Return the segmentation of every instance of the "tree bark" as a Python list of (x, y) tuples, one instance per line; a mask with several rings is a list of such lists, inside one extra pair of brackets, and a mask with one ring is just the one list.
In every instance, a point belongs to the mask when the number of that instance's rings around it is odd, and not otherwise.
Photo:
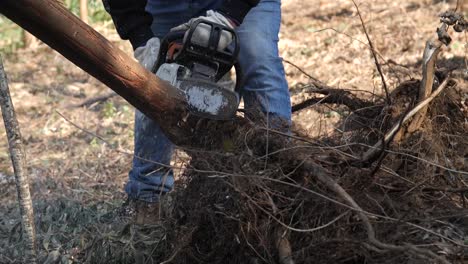
[(9, 91), (7, 79), (4, 69), (1, 57), (0, 58), (0, 102), (4, 123), (6, 129), (9, 146), (10, 155), (12, 162), (15, 174), (17, 193), (20, 210), (23, 235), (24, 236), (27, 249), (27, 255), (28, 263), (36, 263), (36, 239), (33, 208), (26, 168), (26, 161), (24, 148), (18, 123)]
[(80, 17), (82, 21), (88, 24), (88, 11), (87, 0), (80, 0)]
[(67, 10), (62, 3), (56, 0), (3, 0), (0, 6), (0, 12), (50, 46), (78, 66), (105, 84), (150, 118), (156, 120), (168, 136), (175, 144), (190, 146), (193, 130), (187, 122), (188, 110), (187, 100), (180, 90), (159, 79), (153, 74), (146, 70), (131, 57), (116, 47), (101, 35)]

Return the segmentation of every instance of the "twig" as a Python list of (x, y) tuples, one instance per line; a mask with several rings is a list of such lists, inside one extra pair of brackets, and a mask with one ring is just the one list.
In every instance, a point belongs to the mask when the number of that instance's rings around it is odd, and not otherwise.
[(158, 165), (159, 166), (166, 168), (179, 169), (183, 169), (183, 167), (178, 167), (165, 164), (161, 163), (151, 160), (135, 155), (132, 151), (120, 148), (112, 148), (112, 144), (101, 136), (86, 129), (80, 126), (73, 122), (68, 118), (58, 111), (54, 111), (60, 116), (67, 122), (76, 128), (84, 132), (93, 137), (98, 139), (109, 146), (114, 150), (119, 153), (130, 156), (139, 160)]
[(18, 201), (20, 209), (22, 228), (26, 244), (27, 250), (26, 256), (29, 263), (36, 263), (36, 235), (34, 221), (34, 214), (28, 179), (26, 168), (26, 162), (25, 153), (19, 126), (9, 91), (8, 83), (1, 56), (0, 57), (0, 103), (9, 146), (9, 150), (15, 174)]
[(325, 103), (329, 103), (333, 104), (338, 102), (331, 100), (330, 101), (330, 96), (328, 96), (321, 98), (313, 97), (292, 106), (291, 109), (292, 113), (295, 113), (314, 105), (319, 104)]
[(382, 83), (386, 96), (386, 100), (388, 105), (389, 105), (391, 104), (391, 100), (385, 78), (379, 62), (376, 53), (373, 43), (371, 40), (366, 27), (358, 6), (354, 0), (352, 0), (353, 3), (355, 7), (361, 22), (362, 27), (368, 41), (374, 60), (376, 66), (382, 81)]
[[(421, 186), (417, 186), (410, 189), (400, 188), (396, 188), (391, 186), (379, 185), (393, 192), (408, 192), (412, 190), (413, 189), (420, 189), (420, 191), (425, 192), (440, 192), (459, 193), (466, 193), (468, 192), (468, 188), (457, 188), (437, 187), (430, 187), (432, 186), (424, 187), (420, 187), (424, 185), (424, 184), (419, 185)], [(466, 215), (466, 213), (463, 214)]]
[[(309, 86), (305, 86), (304, 88), (309, 88), (308, 92), (321, 94), (327, 96), (323, 98), (311, 98), (297, 104), (293, 105), (291, 109), (293, 113), (297, 112), (315, 104), (321, 103), (330, 104), (342, 104), (354, 111), (361, 109), (370, 107), (375, 106), (375, 104), (361, 99), (353, 95), (350, 91), (351, 90), (334, 88), (327, 85), (322, 82), (308, 73), (303, 69), (289, 60), (282, 60), (286, 63), (290, 64), (310, 79), (309, 82), (310, 82)], [(374, 96), (376, 95), (372, 93)]]
[(424, 187), (420, 189), (425, 192), (438, 192), (436, 191), (445, 192), (460, 193), (464, 193), (468, 192), (468, 188), (454, 188), (430, 187)]
[[(370, 175), (370, 178), (373, 178), (376, 173), (380, 170), (382, 164), (388, 153), (386, 150), (387, 150), (388, 144), (389, 143), (394, 140), (395, 136), (396, 138), (397, 133), (394, 133), (391, 137), (387, 138), (385, 137), (381, 138), (381, 142), (380, 147), (381, 145), (381, 150), (372, 155), (367, 157), (367, 159), (360, 160), (357, 164), (367, 165), (371, 164), (375, 162), (375, 160), (378, 160), (377, 164), (373, 170)], [(411, 105), (413, 105), (414, 101), (413, 99), (412, 101), (408, 106), (399, 122), (398, 122), (396, 131), (399, 131), (403, 126), (404, 121), (404, 117), (408, 114), (411, 109)]]
[[(408, 153), (394, 151), (387, 149), (386, 152), (396, 155), (399, 155), (409, 157), (418, 160), (422, 162), (436, 167), (444, 170), (462, 175), (467, 175), (468, 177), (468, 173), (467, 171), (463, 171), (457, 170), (441, 165), (429, 160), (424, 159)], [(355, 143), (350, 145), (356, 145), (365, 147), (373, 149), (376, 147), (374, 146), (370, 146), (365, 144), (359, 143)], [(409, 180), (407, 179), (401, 178), (404, 180)]]
[(323, 98), (318, 98), (314, 97), (306, 100), (293, 106), (292, 107), (292, 112), (296, 112), (318, 103), (327, 104), (342, 104), (346, 106), (351, 110), (354, 111), (368, 107), (375, 106), (372, 102), (365, 101), (354, 96), (350, 93), (346, 91), (337, 89), (322, 89), (316, 90), (311, 91), (327, 96)]
[[(405, 116), (401, 122), (401, 125), (403, 125), (434, 99), (446, 88), (448, 83), (450, 79), (448, 76), (441, 85), (427, 98), (419, 103)], [(363, 154), (362, 160), (368, 160), (378, 152), (379, 152), (382, 146), (382, 141), (380, 141), (373, 146), (373, 147)], [(396, 123), (390, 131), (385, 135), (383, 142), (386, 144), (388, 144), (395, 134), (399, 131), (400, 127), (400, 122)]]
[[(349, 211), (345, 211), (347, 212), (341, 214), (329, 222), (320, 226), (319, 226), (312, 228), (305, 229), (295, 228), (285, 223), (278, 218), (273, 215), (264, 208), (257, 203), (247, 194), (243, 192), (233, 184), (227, 182), (228, 185), (245, 197), (251, 202), (260, 210), (266, 214), (274, 220), (279, 224), (288, 230), (295, 232), (302, 233), (307, 233), (316, 232), (330, 226), (342, 218), (349, 213)], [(223, 177), (220, 175), (213, 175), (208, 177), (212, 178), (217, 177)], [(356, 209), (345, 205), (344, 206), (350, 209)], [(199, 170), (194, 170), (198, 172), (204, 172)], [(238, 176), (236, 175), (227, 175), (230, 176)], [(332, 199), (327, 197), (327, 201), (328, 200)], [(337, 201), (334, 201), (339, 204), (341, 204)], [(318, 195), (322, 197), (324, 196), (320, 195)]]
[(249, 247), (256, 255), (258, 257), (265, 263), (269, 263), (272, 261), (269, 261), (263, 256), (259, 253), (248, 239), (246, 235), (243, 227), (241, 226), (240, 225), (240, 230), (244, 238), (244, 240)]
[(170, 258), (164, 261), (160, 262), (160, 264), (166, 264), (170, 263), (175, 259), (179, 252), (180, 252), (181, 248), (179, 248), (181, 247), (177, 248), (173, 254), (169, 257)]
[(291, 65), (292, 66), (298, 70), (309, 78), (311, 79), (319, 82), (319, 80), (308, 73), (300, 67), (292, 62), (288, 60), (284, 59), (283, 58), (283, 62), (284, 62)]
[(75, 105), (71, 105), (66, 108), (73, 108), (88, 107), (96, 103), (104, 102), (105, 101), (117, 95), (115, 92), (109, 92), (109, 93), (102, 95), (97, 96), (86, 100), (80, 103)]

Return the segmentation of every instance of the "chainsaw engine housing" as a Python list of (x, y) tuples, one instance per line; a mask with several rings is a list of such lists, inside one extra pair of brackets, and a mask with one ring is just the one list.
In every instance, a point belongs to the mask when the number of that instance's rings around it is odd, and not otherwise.
[[(182, 91), (186, 97), (190, 113), (203, 117), (218, 120), (225, 120), (233, 118), (236, 114), (239, 103), (238, 84), (234, 90), (219, 85), (217, 82), (235, 66), (237, 77), (240, 71), (237, 63), (237, 56), (239, 52), (239, 45), (237, 36), (234, 30), (210, 21), (200, 20), (195, 23), (188, 32), (170, 32), (162, 41), (159, 55), (153, 71), (159, 77)], [(204, 30), (210, 29), (210, 36), (208, 41), (204, 43), (192, 40), (193, 33), (197, 30), (197, 27), (203, 27)], [(223, 50), (218, 48), (222, 34), (231, 33), (233, 41), (231, 45)]]

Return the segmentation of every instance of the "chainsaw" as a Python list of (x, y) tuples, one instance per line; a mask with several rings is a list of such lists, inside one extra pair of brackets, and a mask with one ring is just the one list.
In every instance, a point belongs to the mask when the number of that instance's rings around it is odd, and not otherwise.
[[(152, 72), (162, 79), (181, 90), (187, 99), (189, 112), (197, 116), (218, 120), (227, 120), (235, 117), (239, 104), (239, 85), (240, 68), (237, 62), (237, 57), (239, 53), (239, 41), (235, 31), (225, 26), (204, 20), (198, 20), (186, 31), (170, 32), (162, 40), (157, 62), (154, 66)], [(219, 83), (220, 79), (231, 71), (234, 66), (236, 70), (236, 87), (232, 90)], [(232, 42), (227, 48), (220, 50), (219, 46), (224, 33), (232, 34)], [(203, 42), (196, 38), (194, 33), (201, 29), (210, 34)]]

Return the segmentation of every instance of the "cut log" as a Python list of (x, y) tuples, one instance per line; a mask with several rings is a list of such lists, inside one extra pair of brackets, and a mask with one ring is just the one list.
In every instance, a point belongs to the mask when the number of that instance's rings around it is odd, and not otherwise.
[(185, 145), (190, 139), (191, 130), (183, 121), (188, 116), (186, 99), (178, 89), (161, 80), (138, 64), (134, 59), (113, 45), (106, 39), (66, 9), (61, 2), (54, 0), (3, 0), (0, 6), (0, 12), (60, 53), (72, 62), (105, 84), (135, 107), (152, 119), (157, 120), (170, 139), (176, 144)]

